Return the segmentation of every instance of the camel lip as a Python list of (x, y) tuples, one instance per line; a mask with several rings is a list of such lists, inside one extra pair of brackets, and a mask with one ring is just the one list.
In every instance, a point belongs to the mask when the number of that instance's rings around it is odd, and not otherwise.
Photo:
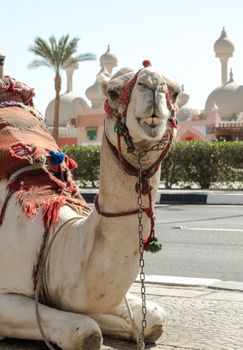
[(159, 117), (154, 114), (150, 115), (152, 116), (144, 117), (137, 117), (138, 122), (141, 127), (145, 125), (146, 125), (152, 128), (155, 128), (161, 125), (162, 121), (162, 118)]

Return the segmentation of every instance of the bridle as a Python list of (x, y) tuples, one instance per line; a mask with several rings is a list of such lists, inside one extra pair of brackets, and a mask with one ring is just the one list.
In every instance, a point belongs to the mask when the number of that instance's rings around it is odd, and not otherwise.
[[(149, 61), (143, 61), (144, 68), (141, 69), (128, 81), (123, 90), (122, 101), (125, 107), (122, 113), (120, 112), (109, 105), (108, 99), (105, 101), (104, 108), (108, 118), (115, 118), (116, 120), (114, 127), (117, 137), (117, 148), (113, 145), (108, 136), (105, 127), (105, 137), (110, 149), (119, 162), (124, 171), (129, 175), (137, 178), (138, 180), (135, 187), (136, 192), (139, 193), (139, 186), (141, 189), (141, 195), (148, 195), (149, 199), (149, 208), (141, 208), (141, 210), (147, 214), (151, 221), (151, 226), (150, 235), (144, 241), (144, 250), (154, 252), (161, 250), (161, 244), (155, 244), (154, 228), (155, 224), (155, 217), (152, 202), (152, 187), (150, 184), (150, 178), (156, 174), (162, 162), (170, 149), (173, 138), (173, 128), (177, 128), (176, 112), (178, 108), (172, 107), (170, 94), (166, 93), (167, 106), (171, 114), (168, 120), (166, 131), (161, 139), (154, 145), (146, 150), (142, 151), (137, 150), (129, 133), (126, 123), (127, 108), (131, 97), (132, 91), (136, 83), (139, 72), (143, 69), (151, 65)], [(155, 151), (161, 151), (160, 155), (154, 163), (146, 169), (141, 171), (141, 180), (138, 179), (138, 167), (133, 166), (123, 155), (121, 146), (122, 138), (125, 143), (128, 153), (133, 154), (140, 162), (146, 154)], [(137, 214), (140, 209), (125, 212), (111, 213), (106, 213), (100, 209), (97, 195), (95, 199), (95, 207), (98, 214), (107, 217), (119, 217)]]

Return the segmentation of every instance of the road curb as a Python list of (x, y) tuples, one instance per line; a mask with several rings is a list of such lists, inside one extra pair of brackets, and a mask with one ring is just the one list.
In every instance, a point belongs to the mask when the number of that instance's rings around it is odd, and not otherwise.
[[(172, 191), (164, 190), (159, 190), (156, 195), (155, 204), (203, 204), (208, 205), (212, 204), (219, 205), (243, 205), (243, 192), (237, 191), (236, 192), (232, 191), (228, 192), (224, 191), (206, 191), (182, 190), (170, 190)], [(98, 192), (98, 189), (81, 189), (81, 193), (87, 203), (93, 203), (95, 197)]]
[(231, 205), (243, 205), (243, 192), (237, 191), (231, 191), (227, 192), (223, 191), (198, 191), (196, 192), (192, 190), (190, 191), (180, 190), (182, 191), (174, 191), (158, 190), (156, 197), (156, 204), (208, 204)]
[[(178, 287), (201, 287), (214, 289), (221, 290), (238, 291), (243, 292), (243, 282), (231, 281), (224, 281), (217, 279), (198, 278), (192, 277), (167, 276), (165, 275), (145, 275), (145, 282), (148, 284), (153, 284), (169, 286)], [(139, 282), (139, 275), (134, 282)]]

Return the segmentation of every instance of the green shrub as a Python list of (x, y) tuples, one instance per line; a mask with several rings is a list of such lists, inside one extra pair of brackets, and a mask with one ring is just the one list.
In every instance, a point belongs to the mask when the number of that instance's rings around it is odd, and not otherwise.
[(161, 168), (161, 180), (164, 184), (166, 188), (170, 188), (174, 185), (178, 185), (180, 182), (184, 181), (183, 179), (185, 178), (185, 174), (183, 174), (184, 169), (181, 165), (181, 160), (183, 156), (183, 146), (178, 143), (174, 143), (170, 151), (167, 155), (167, 156), (162, 163)]
[[(195, 141), (191, 142), (174, 142), (171, 150), (162, 164), (161, 169), (161, 180), (166, 188), (170, 188), (174, 185), (179, 185), (179, 187), (196, 185), (203, 189), (214, 188), (233, 188), (231, 187), (243, 188), (243, 142), (220, 142)], [(74, 180), (79, 180), (82, 186), (91, 185), (95, 187), (99, 178), (100, 146), (75, 146), (63, 148), (63, 152), (75, 160), (78, 164), (78, 168), (73, 171)]]
[(86, 186), (90, 184), (94, 187), (96, 187), (96, 182), (98, 181), (99, 177), (100, 152), (100, 146), (73, 146), (71, 147), (66, 147), (62, 149), (63, 152), (73, 159), (78, 163), (78, 168), (73, 171), (73, 175), (74, 179), (80, 181), (81, 186)]
[(188, 184), (196, 184), (203, 189), (207, 189), (220, 182), (225, 183), (226, 187), (233, 182), (243, 182), (243, 142), (219, 142), (197, 141), (193, 141), (191, 142), (175, 142), (172, 147), (171, 151), (162, 165), (161, 180), (165, 185), (166, 188), (170, 188), (174, 185), (176, 185), (181, 182)]

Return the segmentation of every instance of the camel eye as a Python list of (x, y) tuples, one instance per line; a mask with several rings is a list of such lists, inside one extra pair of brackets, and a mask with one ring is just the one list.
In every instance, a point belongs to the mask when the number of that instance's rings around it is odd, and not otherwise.
[(109, 90), (108, 93), (109, 97), (113, 100), (119, 97), (118, 93), (114, 90)]
[(139, 82), (138, 83), (138, 84), (140, 87), (147, 88), (147, 85), (143, 83)]

